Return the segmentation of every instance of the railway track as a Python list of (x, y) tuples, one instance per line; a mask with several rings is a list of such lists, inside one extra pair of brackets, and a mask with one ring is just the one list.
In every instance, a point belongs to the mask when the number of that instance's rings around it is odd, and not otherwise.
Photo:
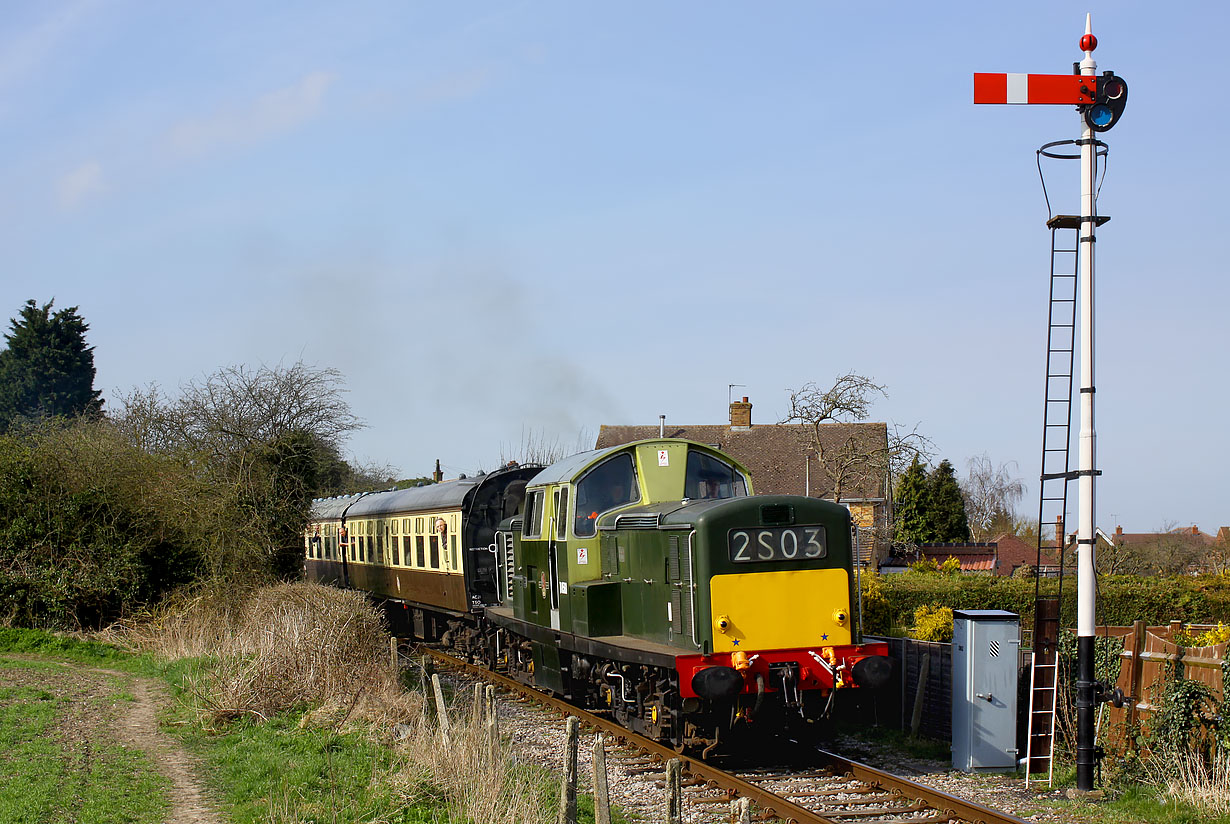
[(681, 755), (668, 747), (634, 733), (608, 719), (586, 711), (481, 666), (473, 665), (430, 647), (420, 646), (418, 650), (445, 666), (474, 676), (560, 713), (578, 717), (582, 723), (641, 752), (635, 761), (625, 761), (623, 765), (648, 771), (662, 768), (671, 758), (682, 761), (685, 788), (692, 792), (692, 804), (719, 804), (746, 797), (760, 810), (763, 818), (773, 817), (795, 824), (852, 824), (871, 821), (877, 824), (942, 824), (946, 822), (973, 824), (1027, 824), (1023, 819), (937, 790), (824, 750), (808, 749), (789, 769), (727, 771), (697, 758)]

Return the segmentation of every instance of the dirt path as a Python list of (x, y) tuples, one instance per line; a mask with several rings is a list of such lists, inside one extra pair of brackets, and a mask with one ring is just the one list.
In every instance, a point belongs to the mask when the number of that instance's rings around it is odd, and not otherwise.
[[(199, 780), (200, 765), (174, 738), (160, 729), (157, 713), (171, 702), (166, 686), (160, 682), (117, 671), (86, 667), (75, 664), (59, 664), (56, 670), (33, 670), (16, 667), (0, 667), (0, 685), (36, 686), (68, 699), (69, 710), (60, 723), (62, 733), (67, 741), (82, 741), (91, 744), (117, 741), (147, 754), (160, 773), (170, 781), (169, 799), (171, 807), (165, 824), (223, 824), (223, 819)], [(114, 695), (127, 691), (135, 700), (116, 700)], [(31, 658), (9, 654), (7, 658)]]

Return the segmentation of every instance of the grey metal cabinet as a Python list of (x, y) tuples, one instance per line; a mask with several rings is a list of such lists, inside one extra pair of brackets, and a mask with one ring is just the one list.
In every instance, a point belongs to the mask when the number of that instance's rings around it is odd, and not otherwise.
[(952, 750), (954, 767), (966, 772), (991, 771), (1001, 772), (1016, 770), (1018, 759), (1016, 744), (1018, 655), (1019, 649), (1019, 615), (1001, 610), (954, 610), (954, 630), (952, 646)]

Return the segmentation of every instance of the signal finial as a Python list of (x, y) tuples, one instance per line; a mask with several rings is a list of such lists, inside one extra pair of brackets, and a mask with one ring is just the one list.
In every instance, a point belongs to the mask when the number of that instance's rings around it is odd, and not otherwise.
[(1080, 41), (1080, 49), (1085, 52), (1087, 56), (1092, 56), (1089, 54), (1097, 48), (1097, 38), (1091, 33), (1091, 13), (1087, 13), (1086, 26), (1085, 32)]

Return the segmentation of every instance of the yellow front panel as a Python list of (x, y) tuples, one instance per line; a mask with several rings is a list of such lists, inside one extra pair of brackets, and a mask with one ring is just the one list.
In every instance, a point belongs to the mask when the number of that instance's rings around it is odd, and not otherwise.
[[(717, 575), (710, 582), (712, 628), (715, 652), (746, 651), (750, 654), (760, 650), (826, 646), (850, 643), (849, 582), (847, 571), (840, 569), (801, 570)], [(724, 633), (718, 624), (724, 617), (728, 622)], [(845, 622), (839, 622), (837, 612), (845, 615)]]

